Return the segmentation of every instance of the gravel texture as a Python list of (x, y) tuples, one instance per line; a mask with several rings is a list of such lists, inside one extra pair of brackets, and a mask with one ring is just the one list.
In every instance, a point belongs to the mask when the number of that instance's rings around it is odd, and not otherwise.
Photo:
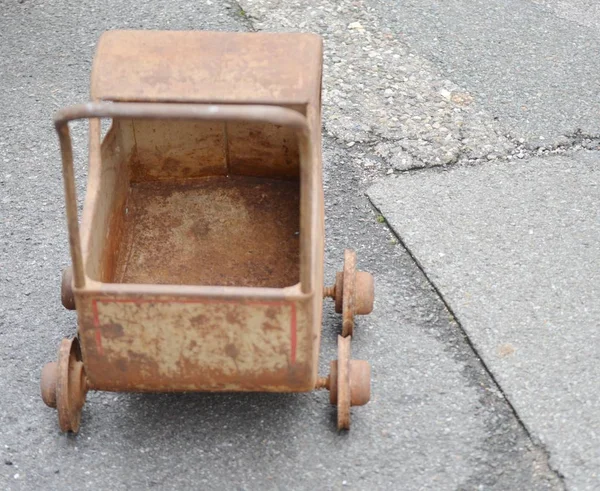
[(570, 489), (598, 489), (600, 485), (600, 362), (600, 302), (600, 155), (595, 152), (579, 152), (571, 156), (532, 160), (522, 163), (459, 167), (443, 172), (423, 171), (385, 179), (368, 190), (369, 196), (441, 294), (534, 439), (547, 449), (552, 467), (563, 476)]
[(321, 1), (317, 3), (307, 0), (290, 2), (274, 0), (242, 0), (241, 4), (257, 30), (318, 32), (323, 38), (325, 45), (325, 61), (323, 102), (326, 132), (347, 146), (364, 144), (375, 157), (382, 157), (391, 168), (398, 170), (453, 163), (460, 159), (496, 158), (512, 151), (516, 146), (504, 136), (492, 119), (478, 104), (474, 104), (472, 95), (443, 76), (433, 64), (418, 55), (399, 39), (397, 32), (379, 21), (375, 12), (366, 1)]

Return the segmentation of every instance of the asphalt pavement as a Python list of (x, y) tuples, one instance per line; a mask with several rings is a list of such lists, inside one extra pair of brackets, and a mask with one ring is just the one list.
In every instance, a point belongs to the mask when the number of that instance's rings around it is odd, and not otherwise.
[[(441, 73), (469, 91), (475, 101), (495, 119), (514, 143), (523, 147), (551, 149), (587, 140), (597, 140), (600, 135), (600, 65), (594, 62), (600, 49), (600, 36), (597, 28), (600, 14), (594, 2), (570, 1), (478, 0), (454, 0), (431, 2), (419, 0), (405, 0), (400, 5), (390, 0), (376, 0), (371, 3), (379, 18), (404, 42), (439, 67)], [(581, 18), (587, 18), (589, 22), (581, 23)]]
[[(410, 5), (352, 1), (326, 1), (156, 2), (142, 4), (26, 1), (4, 4), (0, 25), (0, 285), (0, 485), (6, 489), (378, 489), (563, 489), (566, 482), (543, 443), (534, 437), (479, 356), (433, 284), (364, 195), (371, 185), (394, 174), (426, 167), (486, 164), (496, 160), (523, 159), (593, 146), (593, 113), (583, 109), (580, 137), (567, 137), (566, 144), (537, 148), (526, 132), (510, 133), (521, 124), (513, 113), (497, 113), (461, 70), (451, 71), (416, 39), (402, 38), (395, 18)], [(39, 395), (39, 374), (43, 363), (54, 358), (61, 338), (75, 334), (75, 315), (62, 309), (59, 298), (60, 271), (69, 263), (58, 145), (50, 120), (59, 107), (87, 100), (89, 73), (95, 44), (102, 31), (116, 28), (311, 31), (322, 35), (325, 43), (324, 112), (324, 180), (326, 204), (326, 279), (330, 282), (341, 263), (345, 246), (356, 249), (360, 267), (373, 273), (377, 284), (374, 314), (359, 319), (353, 354), (372, 363), (372, 401), (353, 411), (353, 429), (345, 435), (335, 432), (334, 413), (324, 392), (297, 395), (233, 394), (146, 395), (90, 393), (83, 414), (83, 426), (77, 437), (59, 433), (55, 411), (44, 406)], [(324, 310), (321, 366), (323, 373), (335, 354), (335, 340), (341, 322), (329, 303)], [(85, 129), (82, 124), (74, 133), (80, 197), (85, 187)], [(520, 8), (528, 15), (540, 6), (524, 1), (515, 3), (513, 14)], [(429, 2), (413, 3), (416, 19), (419, 8), (427, 10)], [(543, 10), (559, 19), (559, 6)], [(583, 74), (595, 83), (593, 67)]]

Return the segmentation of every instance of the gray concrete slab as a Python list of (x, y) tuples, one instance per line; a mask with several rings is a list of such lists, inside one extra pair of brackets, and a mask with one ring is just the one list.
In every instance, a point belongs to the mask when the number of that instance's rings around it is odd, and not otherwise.
[(563, 475), (572, 489), (598, 489), (600, 485), (600, 226), (600, 157), (598, 153), (579, 152), (569, 157), (536, 159), (518, 164), (507, 163), (455, 168), (447, 171), (420, 171), (388, 177), (369, 189), (368, 195), (438, 289), (529, 431), (549, 451), (551, 465)]
[[(99, 32), (115, 27), (246, 30), (249, 19), (234, 5), (176, 0), (167, 2), (15, 2), (4, 5), (0, 22), (0, 393), (0, 489), (341, 489), (519, 489), (561, 489), (562, 483), (548, 467), (545, 454), (532, 443), (440, 300), (407, 253), (393, 241), (386, 226), (378, 221), (363, 191), (388, 169), (379, 162), (367, 164), (367, 154), (356, 146), (350, 148), (332, 138), (325, 138), (326, 276), (330, 282), (340, 265), (343, 247), (355, 247), (361, 267), (374, 273), (377, 285), (375, 312), (359, 321), (353, 349), (356, 357), (370, 360), (373, 367), (373, 398), (370, 404), (354, 411), (352, 432), (339, 436), (334, 429), (334, 414), (325, 392), (300, 395), (147, 395), (91, 393), (83, 413), (83, 426), (77, 438), (59, 433), (55, 412), (42, 404), (38, 385), (41, 365), (54, 358), (61, 338), (75, 333), (75, 316), (61, 307), (59, 299), (60, 270), (69, 263), (58, 146), (50, 118), (58, 107), (87, 99), (90, 62)], [(321, 365), (323, 374), (333, 356), (341, 321), (328, 303), (325, 310)], [(84, 125), (74, 132), (80, 197), (86, 172)]]
[(373, 0), (368, 3), (377, 13), (383, 28), (408, 45), (419, 55), (433, 62), (447, 78), (471, 92), (475, 102), (482, 105), (516, 140), (523, 139), (529, 146), (542, 147), (564, 144), (577, 140), (563, 137), (580, 131), (585, 135), (598, 137), (600, 122), (600, 65), (596, 62), (600, 48), (599, 11), (587, 0), (537, 0), (533, 2), (520, 0), (447, 0), (435, 2), (427, 0), (405, 0), (399, 3), (388, 0)]

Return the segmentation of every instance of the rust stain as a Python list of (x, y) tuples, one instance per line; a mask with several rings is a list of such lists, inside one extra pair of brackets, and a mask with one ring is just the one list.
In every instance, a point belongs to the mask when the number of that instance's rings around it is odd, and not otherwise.
[(265, 311), (265, 316), (270, 320), (274, 320), (276, 317), (277, 313), (276, 309), (275, 309), (270, 308)]
[(511, 356), (515, 353), (516, 349), (511, 343), (505, 343), (498, 346), (497, 351), (499, 358), (503, 358)]
[(199, 314), (201, 315), (196, 315), (190, 318), (190, 322), (194, 324), (201, 325), (200, 326), (208, 324), (209, 320), (207, 316), (203, 314)]
[(195, 237), (202, 238), (210, 232), (211, 228), (210, 222), (202, 217), (196, 219), (194, 223), (191, 227), (190, 230)]
[(118, 324), (105, 324), (100, 327), (102, 334), (105, 338), (110, 338), (121, 337), (124, 333), (122, 325)]
[(239, 354), (239, 351), (235, 344), (231, 343), (229, 343), (225, 346), (225, 350), (224, 350), (227, 355), (228, 356), (235, 360), (236, 360)]
[(281, 330), (281, 326), (278, 325), (270, 322), (267, 322), (263, 323), (263, 331), (268, 332)]
[(230, 310), (226, 312), (225, 318), (228, 323), (233, 326), (242, 324), (243, 322), (242, 315), (241, 317), (241, 312), (234, 310)]
[[(313, 342), (303, 346), (301, 361), (297, 361), (297, 318), (295, 302), (267, 301), (241, 302), (204, 299), (116, 298), (92, 299), (92, 305), (97, 305), (93, 322), (108, 330), (103, 337), (103, 356), (87, 353), (90, 378), (94, 387), (109, 390), (163, 390), (268, 390), (308, 390), (312, 374), (311, 366)], [(117, 379), (109, 378), (110, 366), (121, 374)], [(269, 320), (266, 315), (267, 310), (276, 320)], [(300, 365), (303, 369), (290, 371), (296, 365)], [(230, 324), (231, 319), (238, 320), (238, 324)], [(306, 324), (302, 324), (302, 330), (310, 327)]]
[(123, 218), (123, 236), (116, 259), (118, 275), (114, 281), (125, 283), (186, 284), (221, 286), (286, 287), (298, 283), (300, 257), (299, 220), (299, 187), (297, 182), (248, 177), (230, 176), (198, 179), (181, 182), (163, 181), (133, 184), (127, 204), (128, 213)]

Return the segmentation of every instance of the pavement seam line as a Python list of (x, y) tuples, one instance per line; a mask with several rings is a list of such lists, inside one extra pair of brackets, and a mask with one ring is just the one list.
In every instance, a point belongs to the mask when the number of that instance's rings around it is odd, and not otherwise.
[(566, 490), (565, 477), (559, 470), (551, 465), (551, 454), (541, 441), (534, 437), (518, 413), (510, 400), (482, 357), (480, 355), (463, 326), (460, 320), (440, 290), (434, 282), (429, 276), (421, 263), (418, 259), (412, 252), (396, 230), (392, 226), (379, 208), (375, 204), (368, 195), (366, 195), (369, 202), (376, 213), (384, 219), (381, 223), (385, 225), (414, 262), (452, 317), (470, 349), (481, 364), (486, 374), (505, 400), (509, 407), (518, 424), (524, 431), (532, 445), (539, 449), (545, 457), (548, 469), (552, 471), (563, 486)]
[(408, 155), (418, 164), (406, 169), (394, 169), (394, 172), (403, 172), (420, 169), (446, 166), (450, 164), (441, 163), (437, 164), (428, 164), (424, 161), (415, 153), (405, 146), (402, 139), (392, 139), (385, 137), (374, 136), (373, 138), (366, 140), (358, 140), (350, 147), (348, 147), (348, 141), (336, 135), (327, 132), (327, 128), (324, 127), (323, 132), (340, 146), (345, 147), (346, 151), (350, 149), (354, 150), (359, 149), (370, 153), (388, 164), (389, 164), (389, 158), (376, 154), (375, 146), (382, 141), (399, 145), (400, 149)]
[[(579, 148), (574, 148), (575, 142), (572, 147), (561, 145), (552, 150), (544, 149), (544, 153), (535, 153), (518, 159), (502, 157), (490, 162), (485, 159), (464, 160), (451, 163), (430, 165), (421, 167), (417, 166), (405, 169), (394, 169), (393, 175), (408, 174), (431, 171), (448, 171), (457, 168), (472, 168), (485, 165), (502, 163), (505, 164), (512, 164), (516, 165), (523, 164), (532, 159), (538, 158), (553, 159), (559, 158), (570, 155), (574, 155), (580, 152), (594, 152), (594, 150), (583, 147)], [(600, 142), (597, 150), (600, 151)], [(381, 158), (386, 162), (388, 160)]]
[[(368, 139), (355, 141), (351, 148), (353, 150), (361, 149), (384, 162), (393, 170), (393, 174), (400, 174), (433, 169), (448, 169), (460, 166), (478, 166), (496, 162), (515, 163), (524, 162), (530, 159), (539, 157), (552, 158), (563, 156), (567, 154), (583, 151), (600, 151), (600, 136), (590, 135), (585, 135), (579, 132), (565, 135), (570, 141), (535, 149), (529, 148), (523, 143), (519, 143), (515, 138), (506, 137), (515, 142), (515, 150), (509, 154), (501, 155), (491, 161), (486, 158), (471, 158), (462, 146), (451, 161), (429, 164), (421, 159), (408, 147), (403, 144), (403, 139), (391, 138), (379, 135), (374, 135)], [(410, 168), (399, 169), (392, 166), (389, 158), (376, 154), (375, 146), (381, 141), (397, 145), (404, 152), (413, 159), (414, 163)], [(326, 134), (340, 145), (347, 148), (348, 142), (339, 136), (329, 133), (325, 125), (322, 133)], [(589, 146), (582, 146), (585, 142)], [(588, 148), (591, 146), (596, 148)]]

